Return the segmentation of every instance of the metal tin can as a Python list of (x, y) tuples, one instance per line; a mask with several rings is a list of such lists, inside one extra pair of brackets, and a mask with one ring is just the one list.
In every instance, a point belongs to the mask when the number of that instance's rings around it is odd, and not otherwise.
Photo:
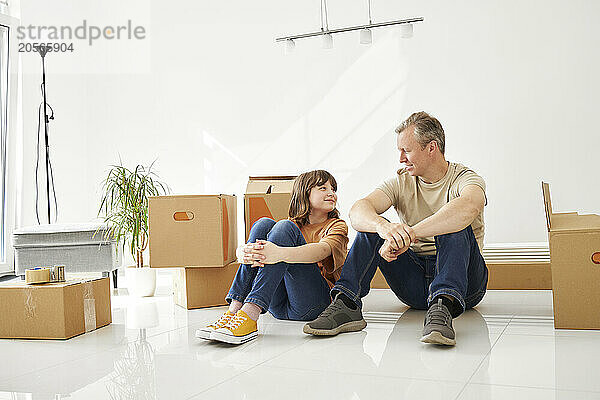
[(65, 266), (63, 265), (55, 265), (52, 269), (52, 280), (57, 282), (61, 282), (65, 281)]

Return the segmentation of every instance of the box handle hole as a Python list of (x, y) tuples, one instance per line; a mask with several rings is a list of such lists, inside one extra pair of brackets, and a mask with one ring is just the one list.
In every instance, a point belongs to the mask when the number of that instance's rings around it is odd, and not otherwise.
[(173, 215), (174, 220), (177, 221), (190, 221), (194, 219), (194, 215), (193, 212), (187, 211), (189, 212), (175, 212)]
[(592, 254), (592, 262), (596, 264), (600, 264), (600, 252), (596, 252)]

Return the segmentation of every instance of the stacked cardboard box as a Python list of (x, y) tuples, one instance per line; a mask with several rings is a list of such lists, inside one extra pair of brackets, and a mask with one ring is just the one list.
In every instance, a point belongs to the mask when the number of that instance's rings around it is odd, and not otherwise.
[(65, 282), (34, 285), (29, 285), (22, 282), (11, 282), (0, 284), (0, 338), (52, 339), (67, 339), (107, 325), (112, 322), (111, 311), (110, 286), (109, 277), (96, 279), (84, 280), (69, 280)]
[(187, 309), (208, 307), (226, 305), (225, 297), (240, 265), (239, 263), (235, 262), (223, 267), (213, 268), (177, 268), (173, 276), (174, 300), (175, 303)]
[(221, 305), (225, 305), (225, 297), (239, 264), (234, 263), (237, 244), (236, 197), (227, 195), (191, 195), (187, 196), (163, 196), (149, 198), (149, 246), (150, 266), (154, 268), (176, 268), (173, 276), (174, 302), (188, 309)]
[(154, 268), (177, 267), (222, 267), (236, 260), (235, 252), (237, 245), (237, 227), (236, 196), (222, 195), (213, 195), (158, 196), (149, 198), (149, 248), (150, 266)]

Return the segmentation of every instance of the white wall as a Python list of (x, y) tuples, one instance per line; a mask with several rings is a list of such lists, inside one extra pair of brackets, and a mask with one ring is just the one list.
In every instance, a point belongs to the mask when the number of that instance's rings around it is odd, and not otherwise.
[[(319, 1), (259, 1), (233, 0), (225, 2), (186, 0), (174, 2), (56, 0), (52, 2), (21, 0), (22, 24), (80, 24), (83, 18), (98, 25), (120, 24), (130, 19), (147, 27), (148, 39), (136, 42), (117, 41), (87, 45), (76, 43), (75, 53), (48, 56), (48, 96), (57, 114), (50, 133), (61, 222), (87, 221), (96, 216), (100, 184), (107, 167), (121, 156), (127, 165), (157, 161), (158, 172), (176, 193), (242, 193), (248, 174), (285, 174), (326, 167), (339, 179), (340, 208), (345, 216), (354, 200), (370, 192), (382, 180), (393, 175), (398, 165), (393, 128), (413, 111), (425, 110), (439, 117), (447, 134), (447, 158), (475, 168), (487, 181), (489, 203), (486, 209), (486, 243), (546, 241), (540, 179), (550, 181), (555, 209), (600, 212), (597, 150), (600, 144), (595, 121), (600, 80), (600, 26), (594, 20), (600, 13), (600, 2), (593, 0), (559, 1), (461, 1), (373, 0), (373, 20), (378, 21), (423, 15), (426, 22), (416, 25), (414, 39), (401, 39), (396, 29), (375, 30), (373, 46), (359, 45), (357, 33), (334, 36), (334, 50), (321, 50), (319, 39), (298, 41), (293, 55), (285, 56), (275, 36), (317, 30), (319, 23)], [(22, 57), (24, 71), (23, 106), (25, 136), (23, 224), (35, 223), (33, 175), (37, 106), (39, 102), (39, 55), (27, 54)], [(366, 0), (329, 0), (330, 27), (365, 23)]]

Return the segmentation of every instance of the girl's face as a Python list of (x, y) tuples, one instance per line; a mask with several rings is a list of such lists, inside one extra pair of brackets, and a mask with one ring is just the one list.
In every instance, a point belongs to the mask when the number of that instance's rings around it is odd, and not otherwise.
[(337, 194), (333, 189), (330, 182), (328, 181), (321, 185), (313, 187), (310, 191), (309, 199), (311, 210), (311, 212), (318, 211), (327, 212), (327, 213), (334, 210), (336, 206), (337, 200)]

